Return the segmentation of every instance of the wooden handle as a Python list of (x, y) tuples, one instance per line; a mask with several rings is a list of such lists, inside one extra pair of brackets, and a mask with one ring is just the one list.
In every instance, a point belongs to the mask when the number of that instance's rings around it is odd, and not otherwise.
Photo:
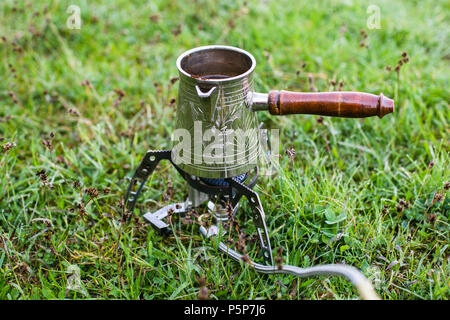
[(280, 91), (273, 90), (269, 92), (268, 104), (271, 115), (303, 114), (310, 114), (328, 116), (354, 118), (360, 118), (374, 116), (378, 115), (381, 119), (385, 115), (394, 111), (394, 101), (386, 97), (382, 94), (378, 96), (372, 94), (357, 92), (340, 92), (304, 93), (300, 92)]

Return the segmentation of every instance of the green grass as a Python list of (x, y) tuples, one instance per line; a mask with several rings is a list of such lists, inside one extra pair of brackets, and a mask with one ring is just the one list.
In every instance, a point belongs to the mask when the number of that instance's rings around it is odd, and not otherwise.
[[(343, 89), (385, 94), (396, 100), (396, 114), (365, 120), (325, 118), (322, 125), (312, 116), (271, 117), (268, 113), (258, 115), (268, 128), (281, 128), (280, 171), (273, 180), (262, 176), (256, 188), (263, 202), (273, 248), (282, 247), (284, 263), (301, 266), (342, 262), (357, 267), (374, 280), (379, 295), (385, 299), (449, 299), (449, 198), (444, 186), (449, 180), (449, 13), (449, 1), (267, 1), (193, 1), (47, 1), (0, 1), (0, 43), (0, 163), (0, 299), (118, 298), (123, 299), (196, 299), (199, 291), (198, 277), (205, 277), (211, 299), (357, 299), (356, 290), (343, 279), (327, 277), (297, 280), (294, 276), (263, 276), (222, 256), (210, 242), (201, 240), (197, 226), (185, 226), (174, 219), (175, 236), (165, 239), (151, 229), (140, 215), (141, 210), (158, 209), (172, 200), (167, 197), (169, 179), (174, 189), (174, 200), (183, 200), (188, 189), (168, 163), (162, 163), (147, 184), (144, 195), (129, 223), (122, 223), (120, 203), (132, 174), (147, 149), (168, 149), (175, 122), (175, 106), (169, 101), (176, 96), (178, 83), (171, 85), (170, 79), (177, 76), (175, 60), (185, 50), (205, 44), (226, 44), (240, 47), (254, 54), (257, 62), (255, 87), (260, 93), (273, 89), (309, 91), (308, 73), (318, 91), (333, 91), (330, 80), (343, 81)], [(66, 25), (68, 5), (80, 5), (82, 18), (81, 30), (69, 30)], [(380, 6), (381, 29), (368, 30), (366, 9), (371, 4)], [(70, 290), (68, 269), (73, 264), (80, 268), (82, 290)], [(398, 72), (384, 70), (388, 64), (393, 69), (405, 50), (411, 60)], [(248, 210), (240, 213), (239, 219), (250, 234), (252, 225)], [(293, 164), (284, 151), (289, 148), (297, 150)], [(367, 30), (366, 47), (360, 47), (361, 29)], [(95, 188), (101, 194), (92, 200), (85, 190)], [(47, 185), (35, 173), (45, 169)], [(402, 200), (409, 203), (408, 208), (396, 210)], [(120, 102), (114, 89), (126, 92)], [(41, 143), (51, 139), (51, 150)], [(15, 144), (8, 152), (7, 143)], [(91, 85), (80, 85), (87, 79)]]

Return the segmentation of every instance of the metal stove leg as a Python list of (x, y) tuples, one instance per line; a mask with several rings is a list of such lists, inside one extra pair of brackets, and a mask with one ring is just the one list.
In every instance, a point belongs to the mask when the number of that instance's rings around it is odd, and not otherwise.
[(253, 216), (253, 220), (257, 230), (259, 238), (259, 241), (265, 261), (272, 265), (274, 264), (273, 259), (270, 240), (269, 237), (265, 221), (265, 214), (261, 202), (257, 193), (251, 189), (232, 178), (231, 185), (232, 187), (242, 194), (245, 195), (249, 202), (252, 209)]
[(160, 231), (163, 235), (170, 235), (171, 231), (168, 224), (162, 220), (170, 215), (177, 214), (182, 214), (186, 213), (194, 208), (198, 207), (208, 200), (208, 195), (204, 193), (189, 187), (189, 197), (185, 202), (172, 204), (166, 206), (153, 213), (149, 212), (144, 214), (144, 218), (156, 229)]
[[(140, 164), (133, 176), (126, 194), (124, 204), (124, 208), (132, 212), (133, 211), (139, 196), (148, 178), (154, 171), (158, 163), (162, 160), (167, 160), (171, 161), (171, 150), (149, 150), (146, 154)], [(204, 193), (189, 187), (189, 199), (184, 203), (170, 204), (160, 209), (154, 213), (148, 212), (142, 216), (156, 229), (165, 235), (169, 235), (171, 231), (168, 224), (162, 220), (168, 216), (175, 213), (180, 214), (187, 212), (193, 207), (197, 207), (207, 200), (208, 196)]]
[(177, 203), (175, 204), (171, 204), (164, 207), (160, 209), (154, 213), (149, 212), (144, 214), (144, 218), (156, 229), (162, 233), (162, 234), (167, 236), (171, 234), (171, 231), (168, 224), (163, 221), (163, 219), (170, 215), (175, 214), (181, 214), (187, 212), (190, 208), (184, 203)]
[[(148, 178), (152, 174), (158, 163), (162, 160), (171, 160), (171, 150), (149, 150), (146, 154), (140, 164), (133, 176), (127, 191), (124, 202), (124, 210), (133, 211), (140, 193)], [(137, 185), (138, 185), (136, 192), (134, 190)]]

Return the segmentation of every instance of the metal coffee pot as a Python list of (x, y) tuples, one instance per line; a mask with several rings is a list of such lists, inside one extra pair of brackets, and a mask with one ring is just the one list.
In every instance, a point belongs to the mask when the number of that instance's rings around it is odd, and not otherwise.
[(260, 148), (257, 115), (255, 111), (269, 111), (271, 115), (308, 114), (339, 117), (360, 118), (378, 115), (380, 118), (394, 110), (394, 101), (384, 96), (357, 92), (334, 92), (308, 93), (271, 90), (268, 94), (254, 92), (253, 72), (256, 66), (255, 58), (249, 53), (236, 47), (214, 45), (195, 48), (187, 51), (179, 56), (176, 63), (180, 76), (178, 96), (176, 129), (173, 138), (179, 142), (173, 149), (171, 160), (184, 171), (195, 176), (205, 178), (229, 178), (244, 174), (256, 166)]

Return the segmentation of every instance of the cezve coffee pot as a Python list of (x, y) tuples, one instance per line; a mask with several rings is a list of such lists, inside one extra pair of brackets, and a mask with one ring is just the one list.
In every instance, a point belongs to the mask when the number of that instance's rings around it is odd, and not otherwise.
[[(268, 94), (254, 92), (254, 72), (256, 64), (254, 57), (249, 53), (239, 48), (215, 45), (195, 48), (180, 55), (176, 63), (180, 77), (177, 110), (177, 129), (185, 131), (188, 141), (184, 139), (182, 147), (184, 153), (172, 152), (172, 159), (181, 169), (195, 176), (209, 178), (226, 178), (238, 176), (247, 172), (254, 167), (258, 156), (258, 124), (256, 111), (269, 111), (271, 115), (309, 114), (338, 117), (357, 118), (376, 116), (382, 117), (394, 110), (394, 102), (381, 94), (377, 96), (372, 94), (356, 92), (331, 92), (309, 93), (272, 90)], [(207, 152), (208, 146), (216, 152)], [(216, 138), (215, 146), (212, 137)]]

